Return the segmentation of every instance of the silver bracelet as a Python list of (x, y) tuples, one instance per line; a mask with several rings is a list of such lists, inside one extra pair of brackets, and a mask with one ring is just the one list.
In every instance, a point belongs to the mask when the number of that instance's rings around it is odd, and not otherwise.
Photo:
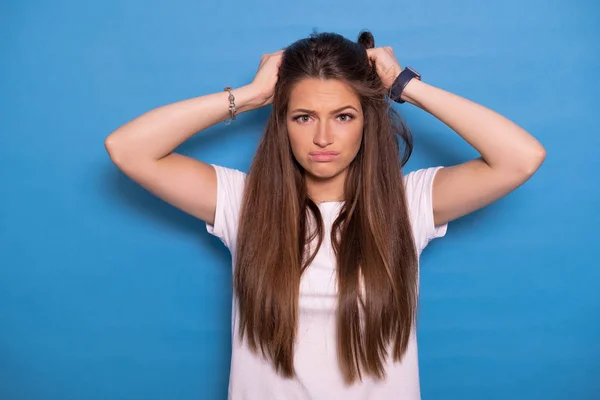
[(224, 90), (229, 92), (229, 103), (230, 101), (229, 108), (231, 119), (224, 122), (226, 123), (224, 124), (228, 125), (232, 122), (231, 121), (236, 119), (236, 115), (235, 115), (237, 110), (235, 106), (235, 98), (231, 91), (231, 86), (227, 86)]

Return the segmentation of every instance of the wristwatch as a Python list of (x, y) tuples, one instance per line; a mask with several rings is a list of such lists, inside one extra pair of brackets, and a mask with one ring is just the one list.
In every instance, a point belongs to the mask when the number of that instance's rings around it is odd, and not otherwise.
[(396, 102), (401, 103), (406, 103), (401, 98), (402, 92), (411, 79), (415, 78), (421, 80), (421, 75), (410, 67), (408, 66), (403, 69), (394, 82), (390, 90), (390, 98)]

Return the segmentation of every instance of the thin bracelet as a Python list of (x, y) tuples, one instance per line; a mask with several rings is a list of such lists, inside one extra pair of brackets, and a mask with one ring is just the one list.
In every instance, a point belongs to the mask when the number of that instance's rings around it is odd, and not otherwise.
[(231, 117), (231, 119), (225, 121), (225, 124), (228, 125), (232, 122), (231, 121), (236, 119), (236, 115), (235, 115), (237, 110), (235, 104), (235, 98), (231, 91), (231, 86), (227, 86), (224, 90), (225, 91), (229, 91), (229, 100), (230, 104), (229, 105), (229, 109)]

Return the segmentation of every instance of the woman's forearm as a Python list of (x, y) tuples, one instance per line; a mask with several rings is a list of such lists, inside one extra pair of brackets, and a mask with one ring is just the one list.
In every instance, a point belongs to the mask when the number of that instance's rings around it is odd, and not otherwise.
[(529, 173), (534, 173), (545, 156), (544, 148), (536, 139), (523, 129), (505, 117), (483, 106), (464, 98), (416, 79), (412, 79), (403, 91), (402, 99), (419, 107), (433, 115), (452, 129), (479, 152), (486, 163), (492, 168)]
[[(211, 126), (230, 118), (229, 105), (229, 95), (228, 91), (223, 91), (176, 102), (153, 109), (139, 116), (123, 125), (110, 134), (105, 141), (105, 145), (112, 158), (116, 160), (149, 159), (157, 160), (169, 154), (182, 143), (197, 133)], [(235, 97), (236, 115), (262, 106), (264, 102), (262, 94), (250, 85), (231, 90)]]

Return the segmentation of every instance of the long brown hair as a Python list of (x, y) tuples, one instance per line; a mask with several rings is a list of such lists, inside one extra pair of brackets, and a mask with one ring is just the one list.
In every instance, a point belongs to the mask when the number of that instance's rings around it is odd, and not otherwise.
[[(387, 92), (365, 50), (374, 46), (373, 36), (367, 30), (360, 34), (358, 44), (335, 33), (319, 33), (293, 43), (284, 51), (274, 95), (272, 112), (247, 176), (238, 232), (234, 277), (234, 290), (240, 315), (240, 340), (247, 337), (250, 348), (270, 361), (281, 376), (294, 377), (294, 347), (298, 318), (299, 290), (301, 275), (314, 259), (324, 237), (323, 221), (319, 208), (307, 195), (304, 171), (292, 154), (286, 126), (286, 114), (291, 91), (296, 83), (305, 78), (337, 79), (349, 84), (360, 98), (364, 116), (363, 140), (357, 155), (349, 166), (344, 189), (344, 204), (332, 226), (331, 239), (335, 254), (338, 287), (337, 336), (339, 365), (346, 382), (353, 382), (365, 373), (377, 378), (385, 377), (384, 365), (389, 343), (393, 344), (393, 360), (400, 360), (406, 349), (417, 308), (417, 256), (409, 222), (401, 169), (410, 156), (412, 145), (411, 135), (399, 116), (389, 104)], [(318, 243), (311, 255), (306, 250), (306, 245), (317, 237)], [(312, 216), (316, 229), (308, 233), (308, 219)]]

